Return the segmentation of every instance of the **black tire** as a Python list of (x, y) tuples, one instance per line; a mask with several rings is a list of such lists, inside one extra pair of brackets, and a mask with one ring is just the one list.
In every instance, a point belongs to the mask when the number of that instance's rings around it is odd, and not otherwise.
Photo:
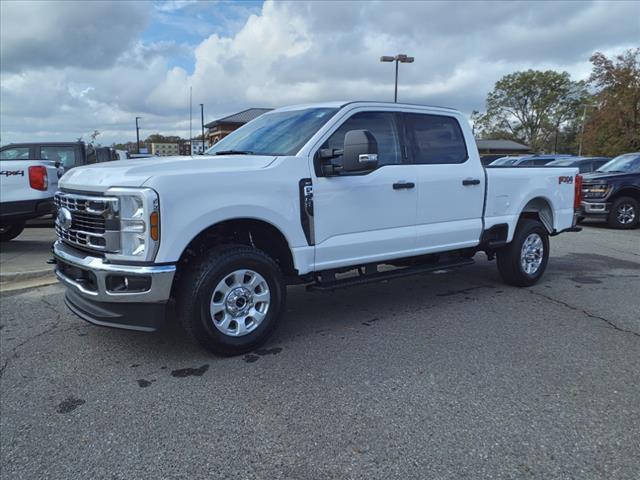
[[(521, 219), (518, 224), (512, 241), (505, 247), (497, 252), (497, 264), (499, 272), (504, 282), (511, 285), (523, 287), (534, 285), (542, 276), (547, 266), (549, 255), (549, 239), (547, 230), (541, 222), (531, 219)], [(525, 240), (534, 234), (537, 234), (541, 240), (543, 248), (541, 262), (535, 271), (531, 273), (527, 273), (523, 267), (521, 260), (521, 254)]]
[[(275, 329), (284, 306), (286, 295), (286, 286), (281, 272), (276, 262), (261, 250), (241, 245), (228, 245), (218, 247), (206, 255), (199, 263), (181, 275), (176, 293), (178, 319), (189, 336), (214, 354), (226, 356), (237, 355), (251, 351), (265, 342)], [(211, 302), (217, 285), (230, 274), (241, 269), (247, 269), (258, 273), (266, 281), (271, 297), (266, 315), (253, 331), (243, 336), (229, 336), (217, 328), (210, 312)]]
[[(607, 220), (610, 227), (618, 229), (633, 229), (638, 225), (640, 214), (640, 206), (638, 201), (631, 197), (620, 197), (613, 202)], [(619, 210), (626, 209), (626, 216)], [(628, 216), (632, 216), (631, 220)], [(624, 223), (626, 218), (627, 223)]]
[(25, 222), (14, 222), (0, 225), (0, 241), (7, 242), (15, 238), (20, 235), (23, 231), (25, 226)]

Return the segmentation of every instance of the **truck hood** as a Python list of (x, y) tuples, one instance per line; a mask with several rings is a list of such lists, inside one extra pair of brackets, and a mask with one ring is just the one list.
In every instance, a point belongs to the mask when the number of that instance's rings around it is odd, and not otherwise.
[(633, 179), (639, 177), (640, 173), (636, 172), (607, 172), (597, 173), (596, 172), (592, 173), (583, 175), (583, 182), (588, 183), (608, 180), (612, 179), (619, 180)]
[(75, 168), (68, 171), (60, 180), (59, 186), (63, 189), (90, 192), (103, 192), (112, 187), (139, 187), (153, 177), (158, 176), (176, 175), (187, 172), (200, 172), (207, 174), (218, 172), (243, 171), (256, 170), (265, 168), (275, 160), (276, 156), (242, 155), (232, 155), (210, 156), (198, 156), (152, 157), (141, 159), (130, 159), (97, 164)]

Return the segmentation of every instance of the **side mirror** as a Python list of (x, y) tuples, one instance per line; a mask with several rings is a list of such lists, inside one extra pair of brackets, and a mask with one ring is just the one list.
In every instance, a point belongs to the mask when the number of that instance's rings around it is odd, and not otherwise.
[(372, 133), (367, 130), (352, 130), (345, 133), (344, 146), (342, 160), (342, 171), (349, 172), (353, 172), (371, 170), (377, 167), (378, 159), (378, 147), (377, 142)]

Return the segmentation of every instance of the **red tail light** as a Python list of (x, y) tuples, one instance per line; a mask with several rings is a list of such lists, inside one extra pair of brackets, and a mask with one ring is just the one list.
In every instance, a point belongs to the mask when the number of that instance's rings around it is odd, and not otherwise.
[(42, 166), (32, 166), (28, 168), (29, 176), (29, 181), (31, 188), (42, 191), (46, 191), (48, 187), (48, 176), (47, 172), (46, 167)]
[(579, 174), (577, 174), (575, 178), (574, 187), (575, 185), (574, 200), (574, 210), (576, 210), (580, 207), (582, 198), (582, 183), (583, 177)]

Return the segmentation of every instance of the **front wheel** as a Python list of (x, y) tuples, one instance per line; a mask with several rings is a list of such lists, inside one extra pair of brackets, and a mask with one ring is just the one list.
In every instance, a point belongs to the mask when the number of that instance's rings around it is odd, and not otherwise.
[(237, 355), (253, 350), (265, 342), (275, 329), (285, 302), (286, 288), (281, 272), (276, 262), (263, 252), (254, 248), (237, 245), (229, 245), (216, 248), (199, 262), (198, 266), (187, 271), (180, 280), (177, 296), (177, 304), (180, 321), (189, 335), (207, 349), (216, 354), (223, 355)]
[(0, 241), (5, 242), (9, 241), (15, 238), (21, 234), (25, 226), (25, 222), (17, 222), (13, 223), (9, 223), (0, 225)]
[(619, 229), (633, 229), (638, 223), (640, 214), (638, 201), (630, 197), (620, 197), (613, 202), (608, 218), (608, 222), (609, 226)]
[(497, 264), (499, 272), (504, 282), (508, 284), (521, 287), (534, 285), (541, 277), (545, 271), (549, 256), (549, 239), (547, 230), (541, 222), (531, 219), (521, 219), (518, 224), (512, 241), (497, 253)]

